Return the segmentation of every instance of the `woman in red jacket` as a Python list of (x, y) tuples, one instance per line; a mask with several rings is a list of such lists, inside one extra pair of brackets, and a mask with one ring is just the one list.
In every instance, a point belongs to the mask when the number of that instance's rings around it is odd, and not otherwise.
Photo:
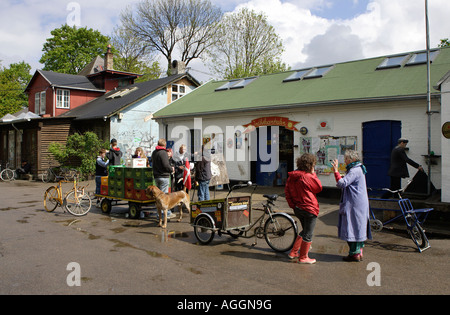
[(316, 222), (317, 217), (319, 213), (319, 204), (315, 195), (322, 191), (322, 185), (316, 174), (314, 169), (317, 161), (315, 155), (307, 153), (297, 159), (296, 163), (298, 169), (289, 173), (285, 189), (286, 199), (289, 205), (294, 211), (295, 214), (300, 221), (303, 229), (299, 234), (289, 255), (291, 259), (298, 257), (300, 263), (313, 264), (317, 260), (308, 258), (308, 252), (311, 245), (312, 237)]

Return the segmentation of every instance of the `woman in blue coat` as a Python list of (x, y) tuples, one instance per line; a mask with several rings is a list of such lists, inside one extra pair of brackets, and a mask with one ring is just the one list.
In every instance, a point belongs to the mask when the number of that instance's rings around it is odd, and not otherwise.
[(362, 249), (364, 246), (364, 241), (371, 238), (369, 219), (369, 203), (365, 176), (366, 170), (364, 166), (360, 161), (359, 154), (355, 151), (351, 150), (347, 150), (344, 156), (347, 171), (345, 176), (342, 178), (338, 171), (338, 160), (333, 160), (332, 165), (338, 187), (342, 189), (342, 194), (339, 212), (338, 233), (338, 237), (343, 240), (347, 241), (349, 248), (349, 255), (343, 259), (346, 261), (361, 261), (363, 256)]

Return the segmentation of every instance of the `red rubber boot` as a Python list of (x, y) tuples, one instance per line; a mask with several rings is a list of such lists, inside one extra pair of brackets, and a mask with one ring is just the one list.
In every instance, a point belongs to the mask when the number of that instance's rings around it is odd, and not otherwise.
[(294, 243), (293, 247), (291, 251), (288, 255), (288, 256), (290, 259), (294, 259), (299, 257), (299, 252), (302, 242), (302, 238), (299, 234), (296, 239)]
[(308, 242), (302, 241), (300, 251), (299, 263), (306, 264), (312, 264), (316, 263), (316, 261), (315, 259), (311, 259), (308, 257), (308, 253), (311, 245), (311, 242)]

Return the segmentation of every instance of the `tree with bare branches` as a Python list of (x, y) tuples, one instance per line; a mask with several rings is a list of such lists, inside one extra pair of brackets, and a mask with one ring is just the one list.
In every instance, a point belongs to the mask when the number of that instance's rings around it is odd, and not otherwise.
[(166, 58), (168, 66), (168, 74), (170, 75), (172, 61), (174, 53), (180, 53), (180, 60), (184, 62), (187, 66), (193, 59), (201, 57), (205, 50), (215, 43), (218, 24), (223, 14), (220, 8), (211, 4), (210, 0), (144, 0), (137, 4), (135, 9), (128, 7), (121, 15), (121, 20), (123, 28), (131, 33), (147, 51), (156, 51), (162, 54)]

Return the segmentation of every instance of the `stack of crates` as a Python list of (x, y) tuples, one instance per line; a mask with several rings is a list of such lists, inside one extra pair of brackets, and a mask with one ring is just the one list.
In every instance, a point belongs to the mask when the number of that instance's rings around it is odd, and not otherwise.
[(150, 185), (154, 185), (154, 181), (152, 168), (135, 168), (119, 166), (110, 166), (109, 171), (109, 196), (134, 200), (138, 200), (142, 201), (149, 200), (145, 193), (145, 189)]
[(125, 169), (122, 165), (118, 165), (116, 166), (109, 166), (108, 183), (109, 196), (113, 197), (124, 198), (124, 189)]

